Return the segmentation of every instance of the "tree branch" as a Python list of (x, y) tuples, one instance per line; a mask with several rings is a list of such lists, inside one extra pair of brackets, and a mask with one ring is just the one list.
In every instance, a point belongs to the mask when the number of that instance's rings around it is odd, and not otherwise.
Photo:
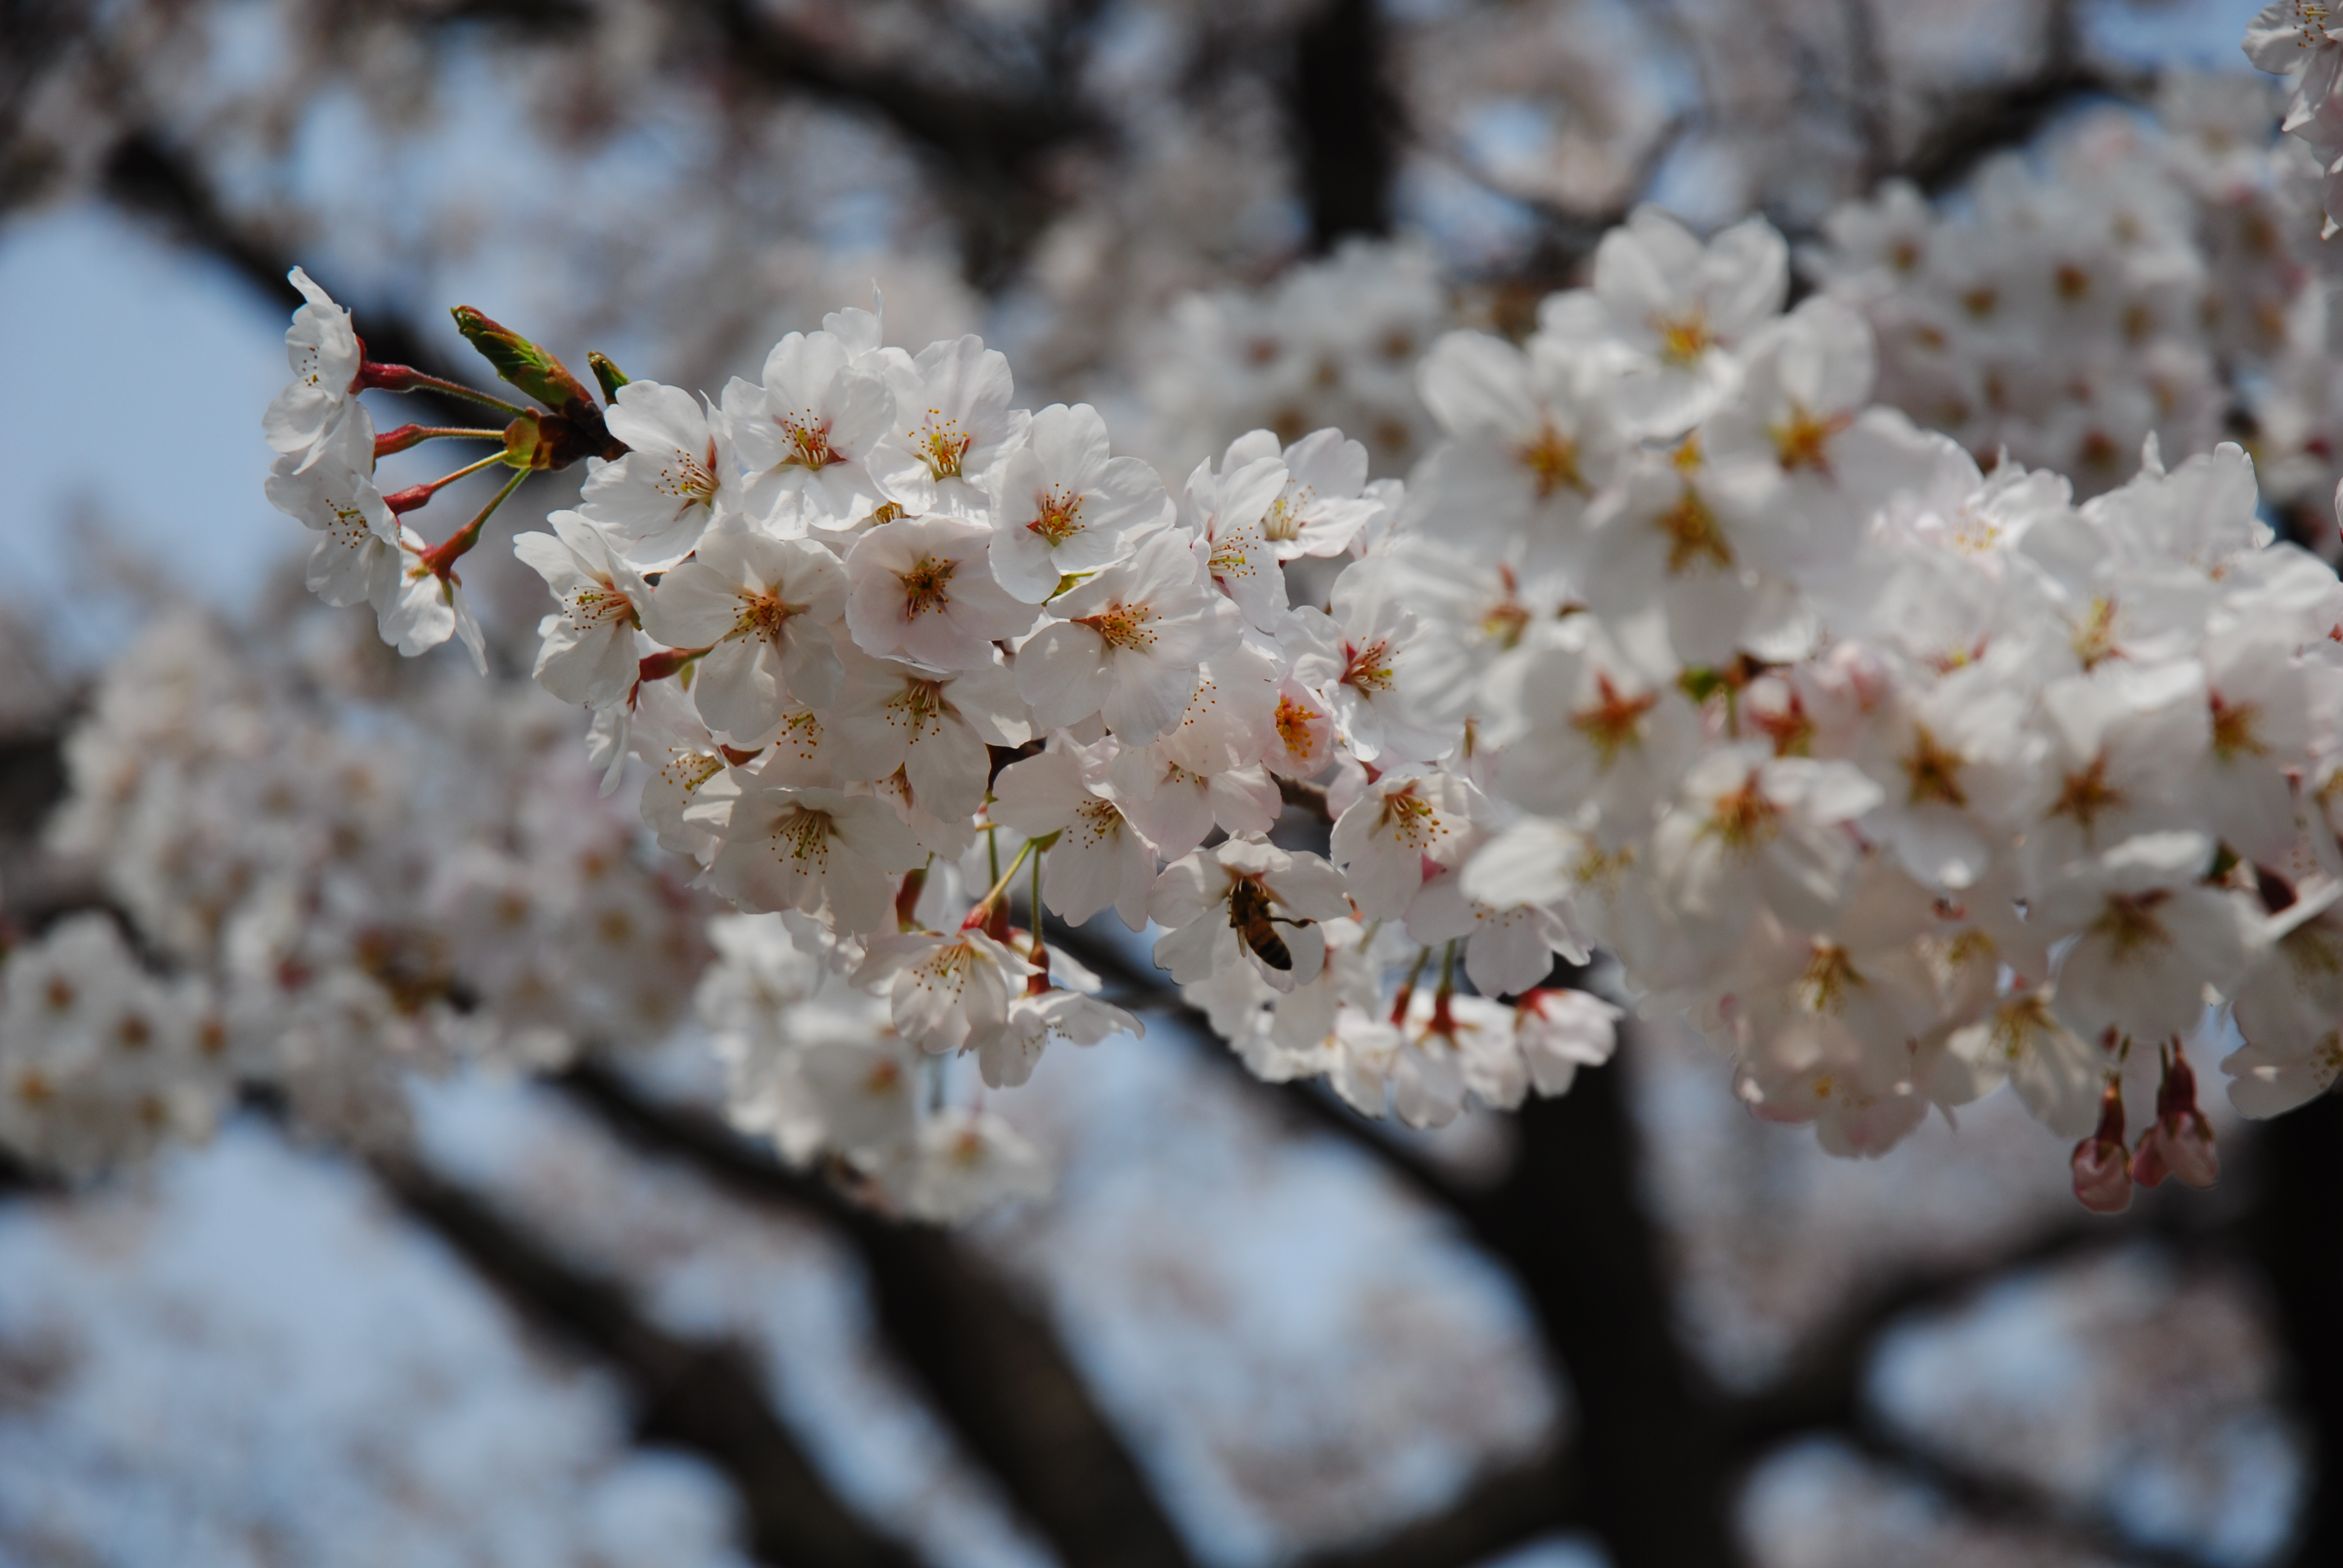
[(839, 1503), (759, 1393), (760, 1373), (754, 1356), (735, 1342), (685, 1339), (649, 1322), (619, 1286), (576, 1270), (473, 1195), (412, 1161), (377, 1159), (370, 1169), (402, 1210), (442, 1239), (521, 1314), (618, 1371), (635, 1401), (639, 1438), (688, 1448), (707, 1457), (731, 1481), (746, 1509), (749, 1550), (760, 1562), (794, 1568), (910, 1568), (916, 1560), (901, 1545), (879, 1534)]
[[(279, 237), (236, 220), (220, 205), (200, 166), (147, 126), (131, 130), (116, 144), (104, 166), (103, 190), (117, 206), (160, 224), (177, 241), (223, 262), (266, 299), (289, 305), (299, 301), (286, 276), (293, 265), (291, 247)], [(371, 360), (407, 365), (447, 380), (474, 380), (468, 367), (444, 362), (427, 340), (392, 312), (354, 312)], [(432, 423), (472, 426), (479, 410), (428, 391), (408, 394), (432, 413)]]
[[(1420, 1197), (1452, 1214), (1513, 1273), (1540, 1322), (1546, 1344), (1570, 1379), (1581, 1416), (1582, 1517), (1603, 1541), (1619, 1568), (1703, 1568), (1738, 1562), (1727, 1519), (1730, 1476), (1718, 1412), (1704, 1378), (1678, 1342), (1656, 1231), (1637, 1191), (1641, 1157), (1624, 1101), (1621, 1067), (1582, 1070), (1570, 1094), (1526, 1102), (1516, 1115), (1522, 1145), (1505, 1179), (1484, 1192), (1465, 1190), (1349, 1111), (1299, 1086), (1279, 1098), (1373, 1156)], [(1067, 949), (1123, 989), (1127, 1004), (1169, 990), (1104, 941), (1068, 933)], [(1206, 1047), (1205, 1055), (1243, 1070), (1228, 1052)]]
[(1300, 1560), (1291, 1568), (1444, 1568), (1492, 1559), (1539, 1535), (1567, 1528), (1579, 1521), (1582, 1483), (1570, 1453), (1554, 1452), (1524, 1463), (1494, 1470), (1481, 1478), (1450, 1506), (1361, 1547), (1315, 1554)]
[(1071, 143), (1103, 138), (1107, 128), (1081, 101), (1071, 82), (1072, 39), (1087, 24), (1091, 5), (1062, 7), (1037, 51), (1047, 65), (1023, 90), (988, 93), (940, 80), (927, 80), (839, 57), (747, 0), (701, 0), (700, 10), (718, 39), (710, 62), (733, 80), (753, 90), (812, 95), (872, 115), (903, 137), (938, 173), (937, 196), (953, 212), (961, 239), (963, 269), (971, 283), (988, 293), (1005, 284), (1058, 204), (1042, 175), (1045, 156)]
[(1865, 1418), (1864, 1381), (1879, 1342), (1893, 1326), (1924, 1309), (1949, 1307), (2007, 1274), (2137, 1241), (2146, 1232), (2139, 1225), (2117, 1222), (2077, 1211), (2077, 1214), (1971, 1260), (1915, 1266), (1859, 1292), (1838, 1313), (1806, 1336), (1805, 1348), (1793, 1356), (1787, 1370), (1759, 1390), (1733, 1402), (1725, 1437), (1730, 1451), (1749, 1462), (1787, 1438), (1815, 1431), (1851, 1431)]
[(1939, 100), (1937, 114), (1893, 171), (1933, 196), (1956, 186), (1990, 156), (2028, 144), (2060, 114), (2082, 98), (2102, 95), (2137, 102), (2153, 90), (2153, 75), (2109, 71), (2054, 52), (2044, 67), (2025, 78), (1949, 94)]
[(1391, 226), (1390, 186), (1395, 166), (1399, 108), (1385, 76), (1384, 26), (1376, 0), (1332, 0), (1296, 33), (1286, 106), (1300, 164), (1301, 193), (1310, 216), (1312, 247), (1324, 253), (1347, 235), (1385, 235)]
[(2262, 1201), (2239, 1228), (2248, 1251), (2268, 1284), (2276, 1323), (2289, 1366), (2280, 1384), (2308, 1440), (2309, 1487), (2288, 1562), (2308, 1568), (2343, 1563), (2343, 1336), (2338, 1333), (2337, 1307), (2343, 1302), (2343, 1216), (2336, 1199), (2343, 1190), (2343, 1099), (2331, 1092), (2263, 1126), (2249, 1156), (2248, 1171), (2258, 1182)]
[(1118, 1434), (1099, 1411), (1049, 1323), (940, 1231), (895, 1222), (846, 1201), (818, 1180), (797, 1174), (705, 1112), (650, 1101), (607, 1068), (585, 1063), (554, 1080), (626, 1141), (647, 1152), (681, 1160), (723, 1188), (752, 1201), (816, 1209), (852, 1240), (868, 1271), (876, 1316), (889, 1348), (910, 1370), (975, 1460), (991, 1467), (1020, 1510), (1071, 1568), (1185, 1568), (1188, 1552)]
[(1992, 1474), (1912, 1441), (1879, 1422), (1866, 1420), (1851, 1426), (1845, 1433), (1858, 1452), (1878, 1465), (1935, 1493), (1957, 1507), (1964, 1516), (2059, 1546), (2077, 1559), (2118, 1562), (2135, 1568), (2213, 1568), (2214, 1559), (2187, 1550), (2147, 1543), (2097, 1510), (2077, 1510), (2023, 1481)]

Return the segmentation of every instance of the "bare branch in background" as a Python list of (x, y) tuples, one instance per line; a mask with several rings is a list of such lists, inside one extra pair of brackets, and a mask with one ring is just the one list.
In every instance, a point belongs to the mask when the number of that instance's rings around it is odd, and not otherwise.
[(1957, 1508), (1966, 1520), (1998, 1528), (2034, 1543), (2056, 1547), (2077, 1557), (2118, 1562), (2139, 1568), (2213, 1568), (2215, 1558), (2145, 1541), (2097, 1511), (2075, 1510), (2024, 1482), (1991, 1474), (1953, 1459), (1874, 1421), (1855, 1425), (1848, 1435), (1856, 1450), (1891, 1473), (1916, 1484)]
[(1443, 1568), (1494, 1558), (1535, 1537), (1580, 1524), (1581, 1481), (1572, 1453), (1558, 1451), (1525, 1464), (1501, 1469), (1483, 1476), (1446, 1509), (1400, 1528), (1373, 1544), (1351, 1550), (1326, 1553), (1302, 1559), (1292, 1568)]
[(913, 1374), (974, 1461), (991, 1469), (1014, 1503), (1071, 1568), (1178, 1568), (1189, 1562), (1185, 1548), (1116, 1431), (1096, 1406), (1044, 1313), (1019, 1300), (1013, 1289), (942, 1231), (890, 1221), (840, 1198), (816, 1178), (796, 1174), (705, 1112), (649, 1101), (608, 1068), (577, 1066), (557, 1081), (621, 1139), (646, 1153), (683, 1161), (718, 1185), (750, 1201), (818, 1211), (852, 1241), (868, 1273), (881, 1342)]
[(1386, 79), (1384, 25), (1374, 0), (1333, 0), (1295, 35), (1289, 104), (1313, 249), (1325, 252), (1345, 235), (1380, 235), (1388, 231), (1399, 110)]
[(402, 1210), (440, 1238), (528, 1321), (588, 1352), (619, 1373), (635, 1402), (638, 1433), (645, 1442), (671, 1443), (706, 1456), (734, 1484), (747, 1517), (747, 1547), (760, 1562), (792, 1568), (910, 1568), (916, 1559), (899, 1543), (880, 1535), (840, 1503), (759, 1392), (761, 1381), (753, 1355), (736, 1342), (682, 1339), (649, 1322), (618, 1286), (575, 1269), (468, 1191), (411, 1161), (377, 1160), (373, 1171)]

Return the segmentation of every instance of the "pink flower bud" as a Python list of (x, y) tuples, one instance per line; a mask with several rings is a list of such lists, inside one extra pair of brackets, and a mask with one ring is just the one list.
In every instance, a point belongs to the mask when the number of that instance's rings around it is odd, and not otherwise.
[(2201, 1113), (2192, 1113), (2187, 1121), (2178, 1130), (2166, 1135), (2166, 1158), (2175, 1178), (2193, 1188), (2202, 1189), (2211, 1187), (2219, 1178), (2219, 1160), (2212, 1131)]
[(2073, 1187), (2079, 1202), (2096, 1213), (2111, 1214), (2123, 1212), (2131, 1202), (2133, 1183), (2130, 1167), (2122, 1143), (2087, 1139), (2077, 1145), (2072, 1157)]
[(2071, 1158), (2073, 1184), (2077, 1201), (2094, 1212), (2108, 1214), (2123, 1212), (2132, 1199), (2133, 1174), (2125, 1144), (2125, 1116), (2119, 1079), (2110, 1076), (2104, 1092), (2099, 1123), (2093, 1135), (2076, 1144)]
[(2195, 1078), (2185, 1058), (2176, 1051), (2167, 1062), (2157, 1096), (2157, 1120), (2142, 1136), (2131, 1163), (2131, 1178), (2142, 1187), (2155, 1187), (2168, 1174), (2192, 1188), (2208, 1188), (2217, 1180), (2219, 1161), (2211, 1128), (2197, 1106)]

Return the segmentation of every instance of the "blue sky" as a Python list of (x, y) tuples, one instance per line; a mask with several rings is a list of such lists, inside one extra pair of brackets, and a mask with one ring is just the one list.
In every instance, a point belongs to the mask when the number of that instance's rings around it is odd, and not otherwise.
[[(0, 507), (0, 595), (15, 603), (57, 606), (87, 577), (89, 552), (71, 523), (75, 508), (88, 508), (148, 564), (217, 604), (244, 608), (259, 573), (300, 542), (298, 527), (268, 508), (260, 491), (270, 455), (259, 434), (260, 414), (287, 377), (281, 337), (285, 320), (226, 268), (160, 242), (135, 225), (101, 209), (75, 206), (31, 216), (0, 233), (0, 458), (13, 480)], [(75, 617), (65, 629), (70, 642), (85, 645), (101, 629), (89, 617)]]

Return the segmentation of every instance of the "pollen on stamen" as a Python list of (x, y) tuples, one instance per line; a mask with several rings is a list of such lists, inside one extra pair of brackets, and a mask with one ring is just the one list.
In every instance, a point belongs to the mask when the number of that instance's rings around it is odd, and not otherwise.
[(1092, 628), (1111, 648), (1136, 651), (1151, 647), (1158, 636), (1147, 624), (1156, 618), (1152, 609), (1144, 605), (1118, 604), (1096, 616), (1081, 618), (1078, 623)]
[(1390, 690), (1394, 681), (1394, 672), (1389, 661), (1387, 641), (1380, 639), (1362, 648), (1346, 645), (1346, 662), (1341, 683), (1369, 693)]
[(1658, 337), (1658, 353), (1663, 361), (1675, 367), (1686, 367), (1696, 362), (1716, 341), (1700, 307), (1695, 307), (1680, 317), (1657, 317), (1652, 323)]
[(1544, 501), (1564, 488), (1584, 494), (1588, 489), (1579, 466), (1576, 444), (1549, 423), (1544, 425), (1536, 439), (1519, 448), (1518, 459), (1533, 477), (1538, 500)]
[(907, 619), (946, 608), (950, 602), (949, 584), (958, 564), (951, 560), (922, 556), (900, 578), (904, 592), (904, 612)]
[(818, 424), (807, 414), (772, 416), (774, 422), (781, 430), (790, 449), (779, 467), (800, 467), (816, 471), (846, 459), (830, 445), (827, 423)]
[(1028, 529), (1041, 538), (1051, 548), (1061, 547), (1086, 526), (1080, 520), (1084, 505), (1082, 496), (1054, 487), (1036, 497), (1037, 516), (1027, 526)]

